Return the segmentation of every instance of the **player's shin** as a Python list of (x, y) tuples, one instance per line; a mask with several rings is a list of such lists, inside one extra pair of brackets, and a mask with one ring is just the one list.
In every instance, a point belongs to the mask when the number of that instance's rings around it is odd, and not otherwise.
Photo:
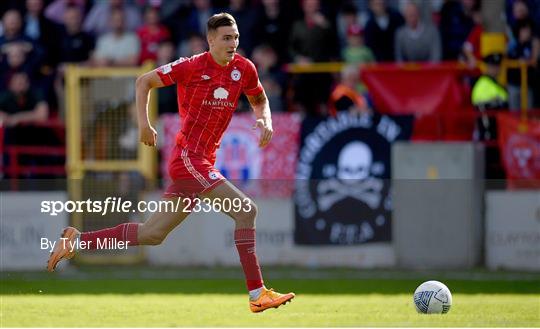
[(263, 287), (263, 282), (262, 275), (256, 254), (255, 229), (253, 228), (236, 229), (234, 235), (235, 244), (239, 254), (240, 260), (245, 276), (247, 287), (249, 291), (253, 291), (262, 287)]
[(138, 236), (138, 231), (139, 223), (124, 223), (113, 227), (95, 231), (81, 233), (80, 237), (80, 241), (84, 243), (88, 250), (98, 249), (100, 245), (105, 245), (111, 243), (124, 243), (128, 246), (132, 246), (139, 245)]

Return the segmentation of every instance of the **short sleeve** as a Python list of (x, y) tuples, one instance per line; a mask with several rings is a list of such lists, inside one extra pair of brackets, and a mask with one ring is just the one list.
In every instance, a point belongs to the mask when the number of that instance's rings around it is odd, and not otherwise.
[(259, 80), (257, 71), (254, 65), (251, 61), (247, 60), (246, 76), (245, 83), (243, 87), (243, 93), (249, 96), (253, 96), (259, 94), (264, 90)]
[(177, 83), (185, 83), (191, 74), (191, 67), (192, 67), (190, 58), (182, 57), (177, 60), (173, 62), (163, 65), (155, 70), (165, 86), (171, 85)]

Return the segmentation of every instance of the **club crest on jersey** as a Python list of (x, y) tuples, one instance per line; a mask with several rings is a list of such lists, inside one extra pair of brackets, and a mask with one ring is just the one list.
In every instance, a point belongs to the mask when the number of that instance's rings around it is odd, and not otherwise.
[(213, 95), (214, 98), (220, 100), (227, 99), (229, 94), (229, 92), (225, 89), (222, 87), (218, 87), (220, 88), (215, 89)]
[(201, 75), (201, 79), (204, 80), (208, 80), (211, 78), (207, 75)]
[(231, 76), (232, 80), (237, 81), (239, 81), (241, 77), (241, 74), (239, 70), (235, 69), (232, 71), (231, 72)]
[(213, 171), (208, 174), (208, 177), (213, 180), (219, 179), (220, 177), (220, 173), (218, 172)]

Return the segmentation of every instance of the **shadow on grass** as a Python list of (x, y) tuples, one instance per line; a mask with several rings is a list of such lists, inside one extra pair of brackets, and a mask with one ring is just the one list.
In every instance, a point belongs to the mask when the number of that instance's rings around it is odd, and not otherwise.
[[(66, 279), (55, 277), (48, 279), (27, 280), (15, 279), (1, 279), (0, 284), (0, 295), (34, 294), (41, 295), (60, 295), (83, 294), (97, 295), (102, 294), (212, 294), (242, 294), (246, 293), (244, 282), (240, 279), (112, 279), (85, 280), (79, 279)], [(337, 294), (355, 295), (360, 294), (411, 294), (422, 281), (417, 280), (377, 279), (314, 279), (310, 280), (294, 279), (271, 279), (266, 281), (266, 285), (282, 292), (294, 291), (299, 294), (320, 294), (324, 295)], [(454, 294), (540, 294), (540, 281), (485, 281), (443, 280)]]

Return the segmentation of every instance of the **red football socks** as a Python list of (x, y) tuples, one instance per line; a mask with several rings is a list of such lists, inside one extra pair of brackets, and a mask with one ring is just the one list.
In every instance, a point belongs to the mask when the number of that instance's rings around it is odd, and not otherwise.
[(96, 249), (98, 245), (97, 241), (99, 238), (102, 244), (104, 240), (114, 239), (118, 242), (119, 241), (127, 242), (129, 246), (133, 246), (138, 245), (137, 233), (139, 224), (137, 223), (124, 223), (114, 227), (90, 232), (85, 232), (81, 233), (80, 237), (80, 241), (85, 242), (90, 242), (85, 249)]
[(239, 254), (242, 267), (245, 275), (247, 287), (249, 291), (262, 287), (263, 285), (262, 275), (255, 251), (255, 228), (250, 229), (239, 229), (235, 230), (234, 235), (235, 244)]

